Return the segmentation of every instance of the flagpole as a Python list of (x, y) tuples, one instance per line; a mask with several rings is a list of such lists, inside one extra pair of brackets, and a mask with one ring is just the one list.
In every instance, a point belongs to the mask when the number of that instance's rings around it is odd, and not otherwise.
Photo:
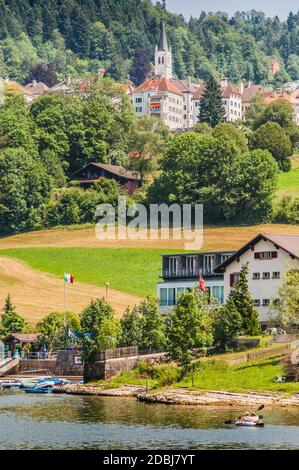
[(66, 327), (66, 304), (67, 298), (66, 285), (66, 281), (64, 276), (64, 323)]

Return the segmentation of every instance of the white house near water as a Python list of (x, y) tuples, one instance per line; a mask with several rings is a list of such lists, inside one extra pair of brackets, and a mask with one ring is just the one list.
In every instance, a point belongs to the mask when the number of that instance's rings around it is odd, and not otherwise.
[(279, 288), (283, 282), (284, 274), (291, 269), (295, 268), (299, 269), (299, 235), (289, 235), (261, 233), (236, 252), (220, 252), (189, 254), (163, 255), (162, 275), (164, 282), (158, 283), (157, 288), (162, 310), (168, 309), (174, 306), (181, 293), (198, 284), (201, 273), (211, 296), (215, 297), (220, 303), (224, 303), (237, 280), (242, 266), (248, 262), (248, 285), (260, 315), (261, 323), (268, 323), (274, 302), (279, 298)]

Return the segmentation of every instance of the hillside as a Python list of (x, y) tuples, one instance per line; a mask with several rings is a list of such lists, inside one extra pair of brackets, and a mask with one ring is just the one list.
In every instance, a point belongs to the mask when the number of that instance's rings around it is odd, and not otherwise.
[(1, 69), (0, 73), (3, 77), (8, 74), (11, 78), (25, 82), (33, 65), (42, 59), (52, 64), (60, 77), (70, 74), (83, 74), (97, 71), (99, 67), (105, 66), (112, 77), (118, 80), (125, 80), (128, 73), (134, 73), (131, 68), (134, 51), (139, 48), (143, 49), (152, 63), (154, 47), (158, 42), (161, 20), (165, 20), (173, 51), (175, 72), (179, 78), (190, 76), (204, 79), (210, 71), (227, 75), (230, 80), (237, 81), (242, 78), (256, 82), (267, 82), (273, 78), (269, 76), (269, 64), (272, 57), (276, 57), (284, 67), (276, 77), (276, 83), (299, 78), (299, 67), (298, 58), (299, 44), (298, 40), (299, 14), (290, 14), (287, 22), (281, 21), (277, 18), (269, 19), (263, 13), (254, 11), (236, 13), (232, 19), (225, 12), (212, 16), (202, 12), (200, 18), (193, 18), (187, 23), (181, 15), (175, 15), (164, 10), (161, 4), (153, 5), (150, 0), (68, 0), (63, 2), (58, 0), (23, 0), (17, 2), (13, 0), (1, 0), (0, 39)]
[[(35, 324), (48, 313), (55, 311), (62, 311), (64, 304), (64, 297), (63, 276), (59, 279), (47, 274), (36, 271), (32, 269), (20, 262), (6, 257), (0, 257), (0, 305), (3, 306), (7, 294), (10, 293), (16, 308), (30, 324)], [(105, 295), (105, 288), (76, 281), (73, 285), (68, 286), (67, 297), (67, 308), (71, 311), (79, 313), (84, 309), (93, 298), (102, 297)], [(137, 297), (109, 289), (109, 301), (113, 306), (118, 316), (121, 316), (127, 307), (135, 305), (140, 299)]]
[[(75, 275), (76, 283), (69, 287), (68, 308), (78, 313), (87, 305), (92, 298), (105, 296), (104, 282), (110, 282), (109, 299), (119, 316), (123, 313), (127, 306), (133, 306), (146, 296), (155, 294), (161, 268), (161, 254), (182, 251), (184, 247), (181, 241), (169, 240), (132, 240), (101, 242), (95, 238), (94, 228), (75, 228), (70, 227), (23, 234), (0, 239), (0, 305), (4, 304), (5, 297), (10, 292), (18, 310), (31, 323), (35, 323), (49, 312), (63, 309), (63, 272), (70, 272)], [(299, 226), (269, 224), (245, 227), (208, 227), (204, 229), (204, 250), (224, 250), (237, 249), (259, 232), (299, 234)]]

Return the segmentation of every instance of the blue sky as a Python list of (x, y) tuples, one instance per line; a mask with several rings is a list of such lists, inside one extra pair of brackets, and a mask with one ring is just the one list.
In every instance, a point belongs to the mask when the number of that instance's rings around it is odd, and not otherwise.
[(232, 14), (237, 11), (246, 11), (252, 9), (254, 9), (265, 12), (268, 16), (272, 17), (276, 15), (283, 19), (286, 18), (290, 11), (297, 12), (299, 9), (299, 0), (249, 0), (228, 0), (227, 1), (219, 0), (166, 0), (168, 10), (177, 13), (182, 13), (188, 18), (191, 16), (198, 17), (201, 11), (215, 11), (220, 10)]

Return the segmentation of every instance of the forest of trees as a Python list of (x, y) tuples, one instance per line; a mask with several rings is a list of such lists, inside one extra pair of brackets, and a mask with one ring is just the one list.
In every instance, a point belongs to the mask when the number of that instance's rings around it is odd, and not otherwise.
[[(277, 17), (270, 19), (264, 13), (255, 11), (238, 12), (231, 18), (225, 13), (208, 14), (203, 12), (199, 18), (192, 18), (187, 22), (182, 15), (176, 15), (168, 12), (161, 3), (154, 5), (148, 0), (0, 0), (0, 74), (25, 83), (32, 75), (31, 71), (34, 66), (42, 61), (52, 65), (60, 78), (68, 74), (79, 75), (97, 71), (99, 67), (106, 67), (108, 75), (117, 80), (126, 80), (129, 74), (136, 84), (148, 70), (154, 54), (154, 46), (158, 43), (161, 21), (165, 21), (174, 56), (174, 71), (179, 78), (190, 76), (196, 78), (205, 79), (211, 74), (225, 74), (232, 81), (243, 79), (249, 79), (257, 83), (270, 83), (277, 85), (290, 79), (299, 79), (299, 13), (290, 13), (286, 21), (282, 21)], [(274, 57), (280, 61), (282, 68), (275, 77), (271, 76), (269, 66), (270, 60)], [(141, 69), (141, 75), (135, 72)]]

